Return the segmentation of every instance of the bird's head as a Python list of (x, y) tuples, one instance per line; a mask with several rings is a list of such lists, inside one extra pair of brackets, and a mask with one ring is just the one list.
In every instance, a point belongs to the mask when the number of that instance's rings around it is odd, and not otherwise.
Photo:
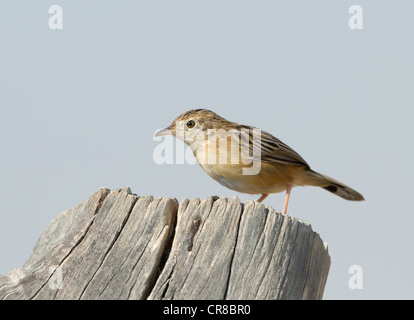
[(173, 135), (182, 140), (188, 145), (194, 144), (199, 137), (205, 138), (207, 130), (218, 129), (227, 129), (232, 123), (221, 117), (212, 111), (205, 109), (193, 109), (178, 116), (168, 127), (157, 132), (155, 136)]

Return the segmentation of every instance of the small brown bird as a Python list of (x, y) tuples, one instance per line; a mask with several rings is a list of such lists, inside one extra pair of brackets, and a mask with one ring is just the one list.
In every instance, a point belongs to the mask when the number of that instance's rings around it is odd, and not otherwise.
[(257, 200), (261, 202), (271, 193), (286, 191), (283, 213), (286, 214), (291, 191), (293, 186), (318, 186), (347, 200), (356, 201), (365, 200), (361, 194), (337, 180), (312, 170), (306, 161), (291, 148), (272, 135), (257, 128), (228, 121), (210, 110), (202, 109), (193, 109), (178, 116), (170, 126), (156, 133), (156, 136), (173, 135), (182, 140), (191, 148), (198, 163), (211, 177), (229, 189), (244, 193), (263, 195)]

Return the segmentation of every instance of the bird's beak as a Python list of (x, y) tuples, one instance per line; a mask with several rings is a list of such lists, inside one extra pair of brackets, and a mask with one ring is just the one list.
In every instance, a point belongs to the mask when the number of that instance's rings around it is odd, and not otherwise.
[(156, 137), (160, 136), (164, 136), (173, 134), (173, 131), (171, 130), (171, 126), (168, 127), (159, 131), (155, 134)]

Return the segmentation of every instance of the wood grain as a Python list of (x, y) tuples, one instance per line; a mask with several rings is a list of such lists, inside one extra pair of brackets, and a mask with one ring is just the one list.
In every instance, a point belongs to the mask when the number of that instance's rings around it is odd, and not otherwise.
[(31, 256), (22, 268), (16, 269), (7, 275), (0, 275), (0, 299), (234, 299), (321, 299), (329, 271), (330, 261), (327, 246), (307, 222), (281, 214), (255, 201), (240, 202), (237, 197), (225, 198), (210, 197), (202, 201), (183, 199), (179, 205), (176, 199), (164, 198), (142, 197), (132, 194), (130, 189), (112, 190), (103, 188), (71, 210), (63, 212), (50, 223), (37, 242)]

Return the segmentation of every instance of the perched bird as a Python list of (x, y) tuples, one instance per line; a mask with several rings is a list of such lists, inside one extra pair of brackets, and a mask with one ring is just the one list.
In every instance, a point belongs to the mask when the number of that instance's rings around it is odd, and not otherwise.
[(195, 109), (186, 112), (177, 117), (170, 126), (157, 132), (155, 136), (173, 135), (182, 140), (191, 148), (197, 161), (207, 174), (227, 188), (243, 193), (254, 194), (262, 194), (257, 202), (262, 202), (271, 193), (277, 193), (286, 191), (283, 213), (286, 214), (290, 195), (293, 186), (317, 186), (347, 200), (356, 201), (365, 200), (361, 194), (344, 184), (332, 178), (312, 170), (308, 164), (300, 155), (287, 145), (272, 135), (262, 130), (226, 120), (210, 110), (202, 109)]

